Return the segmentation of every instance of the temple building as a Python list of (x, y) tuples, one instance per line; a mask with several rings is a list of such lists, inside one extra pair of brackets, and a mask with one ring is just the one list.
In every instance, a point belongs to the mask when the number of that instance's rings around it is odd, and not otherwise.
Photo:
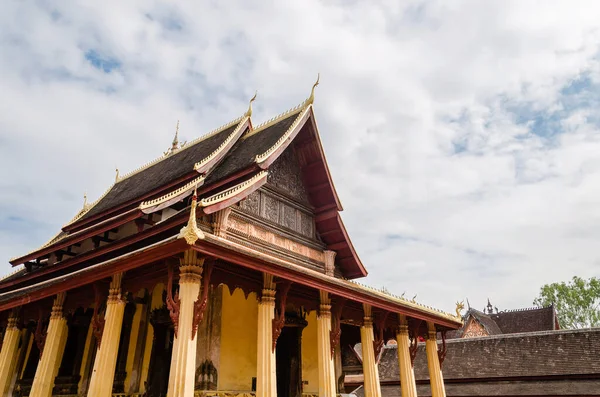
[(95, 203), (87, 203), (47, 244), (10, 260), (16, 271), (0, 280), (0, 396), (61, 396), (145, 396), (149, 397), (236, 396), (281, 397), (320, 396), (331, 397), (343, 391), (342, 346), (363, 344), (364, 395), (381, 397), (377, 359), (386, 340), (397, 341), (403, 397), (417, 395), (412, 360), (418, 340), (425, 340), (427, 366), (434, 397), (446, 396), (440, 363), (446, 352), (446, 334), (462, 327), (461, 304), (452, 315), (354, 282), (368, 274), (355, 250), (339, 214), (342, 209), (324, 155), (315, 118), (313, 101), (316, 82), (308, 99), (296, 107), (260, 125), (252, 124), (252, 100), (249, 109), (240, 117), (191, 142), (180, 144), (176, 136), (169, 150), (159, 158), (126, 175), (117, 175), (114, 183)]
[(482, 311), (469, 307), (463, 318), (464, 326), (457, 330), (449, 332), (446, 339), (480, 337), (507, 334), (531, 332), (552, 331), (560, 329), (559, 323), (556, 311), (555, 306), (526, 308), (522, 309), (500, 311), (492, 305), (488, 299), (487, 307)]

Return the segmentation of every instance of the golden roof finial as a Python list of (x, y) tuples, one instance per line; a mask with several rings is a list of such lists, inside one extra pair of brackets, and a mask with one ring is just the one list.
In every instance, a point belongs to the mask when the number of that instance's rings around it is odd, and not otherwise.
[(314, 103), (314, 95), (315, 89), (319, 84), (320, 77), (320, 73), (318, 73), (317, 79), (312, 88), (311, 93), (309, 97), (305, 102), (306, 107), (307, 106)]
[(115, 170), (116, 172), (115, 178), (115, 182), (116, 184), (119, 180), (119, 171), (118, 166)]
[(190, 216), (187, 223), (180, 231), (178, 238), (184, 238), (189, 245), (194, 245), (197, 240), (204, 238), (204, 233), (198, 228), (197, 223), (196, 215), (197, 199), (196, 187), (194, 187), (190, 212)]
[(172, 143), (172, 147), (171, 150), (174, 151), (178, 149), (179, 144), (178, 137), (179, 125), (179, 121), (178, 119), (176, 126), (176, 132)]
[(87, 192), (84, 192), (84, 197), (83, 195), (84, 200), (83, 205), (83, 210), (86, 210), (88, 206), (87, 197)]
[(252, 108), (252, 102), (255, 101), (255, 100), (257, 96), (257, 91), (256, 91), (254, 96), (250, 99), (249, 103), (249, 107), (247, 111), (244, 115), (244, 116), (249, 117), (251, 117), (253, 111)]

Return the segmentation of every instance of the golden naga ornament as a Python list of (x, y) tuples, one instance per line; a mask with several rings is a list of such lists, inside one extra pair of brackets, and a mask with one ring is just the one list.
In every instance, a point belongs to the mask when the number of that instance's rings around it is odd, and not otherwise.
[(461, 313), (464, 308), (464, 301), (460, 302), (456, 302), (456, 317), (458, 318), (462, 318), (462, 317)]
[(251, 117), (253, 112), (252, 107), (252, 103), (256, 100), (257, 96), (257, 90), (254, 95), (250, 100), (249, 103), (249, 107), (244, 116), (249, 117)]
[(204, 239), (204, 233), (198, 228), (197, 223), (196, 216), (197, 198), (196, 189), (194, 189), (191, 206), (190, 215), (188, 222), (180, 231), (178, 238), (184, 238), (189, 245), (194, 245), (198, 239)]

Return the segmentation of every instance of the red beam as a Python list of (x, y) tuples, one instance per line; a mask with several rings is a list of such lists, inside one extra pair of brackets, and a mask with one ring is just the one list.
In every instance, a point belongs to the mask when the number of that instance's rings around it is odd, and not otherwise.
[(87, 272), (82, 272), (76, 277), (64, 276), (64, 280), (51, 285), (49, 287), (34, 291), (14, 300), (11, 300), (0, 304), (0, 311), (6, 310), (23, 305), (55, 295), (60, 292), (80, 287), (111, 276), (116, 273), (127, 271), (171, 256), (184, 250), (187, 245), (184, 240), (177, 239), (173, 241), (132, 254), (116, 260), (110, 261), (96, 268), (91, 269)]
[(199, 252), (259, 271), (268, 273), (281, 278), (319, 290), (322, 290), (344, 298), (366, 303), (378, 308), (396, 313), (401, 313), (411, 317), (428, 321), (432, 321), (440, 325), (453, 329), (457, 329), (462, 325), (458, 322), (455, 322), (423, 313), (417, 309), (406, 307), (402, 307), (384, 299), (364, 293), (353, 291), (334, 283), (328, 283), (307, 273), (285, 268), (279, 265), (248, 255), (234, 251), (230, 249), (226, 249), (202, 240), (192, 247)]

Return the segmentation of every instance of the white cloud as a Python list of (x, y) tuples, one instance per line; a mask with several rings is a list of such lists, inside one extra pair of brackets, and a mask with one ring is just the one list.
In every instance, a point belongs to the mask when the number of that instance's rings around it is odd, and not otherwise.
[[(586, 94), (574, 109), (562, 89), (584, 77), (598, 85), (600, 32), (597, 26), (598, 2), (471, 1), (340, 2), (294, 2), (221, 4), (210, 2), (174, 6), (157, 2), (82, 4), (56, 9), (46, 3), (7, 3), (0, 18), (0, 168), (0, 258), (20, 254), (45, 241), (81, 207), (83, 191), (97, 198), (112, 181), (115, 166), (126, 172), (154, 158), (167, 148), (178, 118), (184, 139), (192, 139), (241, 114), (255, 89), (260, 89), (254, 119), (259, 122), (301, 102), (319, 70), (322, 78), (317, 94), (316, 113), (336, 186), (346, 209), (343, 215), (360, 255), (370, 271), (369, 281), (445, 309), (463, 297), (482, 307), (488, 295), (499, 308), (529, 306), (543, 282), (600, 274), (600, 255), (596, 247), (600, 236), (600, 136), (592, 104), (599, 102), (594, 90), (582, 86)], [(520, 120), (525, 109), (557, 118), (560, 134), (545, 136), (532, 121)], [(119, 63), (109, 74), (95, 67), (84, 56), (92, 50), (99, 57)]]

